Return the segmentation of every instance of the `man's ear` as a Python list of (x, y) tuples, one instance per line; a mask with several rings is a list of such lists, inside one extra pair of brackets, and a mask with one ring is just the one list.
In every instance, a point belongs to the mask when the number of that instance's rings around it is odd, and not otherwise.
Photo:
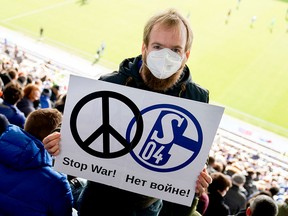
[(188, 50), (188, 52), (187, 50), (185, 54), (186, 56), (186, 60), (187, 62), (190, 55), (190, 50)]
[(143, 41), (142, 46), (142, 50), (141, 48), (142, 56), (144, 54), (146, 47), (146, 46)]
[(251, 215), (251, 210), (249, 206), (246, 210), (246, 215), (249, 216)]
[(0, 90), (0, 97), (4, 96), (3, 95), (3, 91)]

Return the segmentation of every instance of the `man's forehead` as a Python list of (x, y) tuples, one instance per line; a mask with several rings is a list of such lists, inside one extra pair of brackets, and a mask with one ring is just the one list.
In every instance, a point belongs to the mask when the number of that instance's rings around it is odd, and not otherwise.
[(184, 24), (178, 23), (171, 24), (165, 23), (159, 23), (161, 22), (157, 23), (152, 27), (151, 33), (153, 31), (161, 31), (159, 30), (166, 31), (172, 31), (172, 30), (176, 32), (179, 32), (182, 28), (182, 25), (184, 26), (183, 27), (185, 27)]
[(186, 33), (185, 26), (178, 25), (170, 26), (159, 23), (155, 24), (151, 31), (150, 36), (150, 42), (149, 40), (150, 45), (164, 45), (168, 42), (170, 46), (184, 48), (186, 40)]

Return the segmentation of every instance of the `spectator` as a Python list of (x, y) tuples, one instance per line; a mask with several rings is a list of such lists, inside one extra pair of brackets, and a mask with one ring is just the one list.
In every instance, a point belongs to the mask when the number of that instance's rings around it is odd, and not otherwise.
[(28, 115), (25, 125), (24, 130), (34, 136), (40, 140), (42, 140), (55, 129), (61, 124), (62, 118), (62, 114), (57, 109), (51, 108), (45, 108), (43, 109), (39, 109), (32, 112)]
[(216, 162), (214, 157), (213, 156), (209, 156), (208, 158), (208, 162), (207, 169), (208, 173), (210, 174), (214, 172), (216, 172), (216, 170), (214, 168)]
[(7, 126), (9, 125), (9, 121), (8, 120), (4, 115), (0, 114), (0, 138), (2, 134), (2, 133), (6, 131)]
[(40, 99), (40, 95), (41, 93), (40, 89), (38, 85), (34, 84), (30, 83), (32, 84), (28, 84), (24, 89), (24, 96), (17, 104), (18, 109), (22, 111), (26, 117), (27, 117), (29, 113), (35, 110), (34, 103), (36, 101)]
[(228, 206), (225, 203), (223, 198), (231, 186), (231, 182), (230, 177), (220, 172), (215, 172), (211, 174), (212, 179), (212, 183), (209, 185), (208, 190), (209, 200), (209, 204), (204, 216), (215, 216), (213, 215), (222, 216), (226, 216), (230, 215), (230, 211)]
[(24, 125), (26, 118), (23, 112), (20, 111), (16, 106), (17, 102), (21, 100), (23, 96), (23, 91), (20, 86), (17, 82), (10, 82), (10, 83), (6, 85), (3, 91), (3, 101), (0, 105), (0, 113), (6, 116), (6, 117), (12, 125), (13, 124), (14, 124), (24, 129)]
[(246, 197), (244, 193), (241, 190), (245, 182), (245, 176), (242, 174), (235, 173), (232, 177), (232, 186), (224, 197), (224, 201), (226, 205), (228, 205), (230, 210), (230, 214), (234, 215), (238, 213), (241, 209), (245, 209), (246, 205)]
[(44, 31), (44, 28), (42, 27), (40, 27), (39, 34), (39, 38), (42, 39)]
[(18, 81), (22, 88), (24, 88), (27, 84), (27, 78), (24, 74), (20, 74), (18, 77), (17, 81)]
[(196, 209), (201, 215), (204, 215), (208, 207), (209, 203), (209, 197), (207, 192), (203, 192), (199, 197), (199, 199)]
[(245, 209), (241, 209), (236, 215), (237, 216), (246, 216), (248, 207), (250, 207), (250, 206), (252, 202), (256, 197), (260, 195), (264, 195), (272, 198), (272, 196), (270, 192), (268, 191), (258, 191), (249, 198), (248, 199), (246, 203), (246, 207)]
[(51, 89), (47, 88), (44, 88), (42, 91), (40, 98), (40, 107), (43, 108), (52, 108), (52, 106), (50, 98), (52, 93), (51, 94)]
[[(1, 124), (0, 128), (6, 128), (0, 137), (0, 199), (0, 209), (1, 215), (8, 215), (15, 216), (22, 215), (60, 216), (72, 216), (72, 206), (73, 200), (70, 186), (65, 175), (52, 170), (52, 159), (40, 140), (42, 136), (49, 134), (48, 130), (43, 134), (34, 133), (37, 138), (15, 125), (5, 123), (4, 116), (0, 115), (2, 126)], [(59, 114), (52, 112), (47, 112), (46, 115), (40, 115), (40, 120), (37, 116), (42, 111), (38, 110), (28, 116), (26, 124), (33, 126), (35, 120), (42, 121), (45, 117), (47, 122), (54, 122), (50, 125), (40, 124), (41, 128), (45, 131), (48, 126), (56, 127), (59, 121)]]
[(281, 189), (277, 186), (273, 186), (268, 189), (270, 192), (272, 197), (276, 196), (279, 192), (280, 190)]
[(14, 69), (10, 69), (12, 68), (8, 69), (6, 70), (8, 71), (3, 72), (0, 74), (0, 78), (1, 78), (4, 84), (5, 85), (6, 85), (12, 81), (14, 81), (18, 79), (18, 74), (16, 70)]
[(55, 108), (61, 112), (63, 114), (64, 114), (64, 110), (66, 98), (67, 94), (64, 94), (60, 96), (58, 100), (57, 100), (55, 104)]
[[(189, 68), (185, 65), (189, 57), (192, 43), (192, 31), (190, 25), (186, 19), (175, 10), (171, 9), (154, 16), (148, 21), (144, 29), (144, 36), (142, 46), (142, 54), (134, 58), (125, 59), (121, 64), (119, 70), (100, 78), (100, 80), (133, 87), (150, 91), (197, 101), (201, 102), (208, 103), (209, 99), (209, 91), (192, 82)], [(102, 211), (107, 215), (158, 215), (160, 209), (162, 204), (161, 200), (133, 193), (109, 186), (94, 182), (89, 181), (81, 194), (78, 211), (81, 216), (95, 214)], [(160, 215), (192, 215), (195, 211), (197, 203), (195, 199), (191, 207), (168, 202), (163, 202), (163, 208), (160, 212)], [(59, 144), (60, 134), (54, 133), (43, 140), (46, 147), (53, 155), (59, 154)], [(203, 170), (199, 176), (196, 186), (196, 193), (203, 193), (211, 181), (211, 179), (206, 170)], [(167, 59), (173, 59), (173, 64), (171, 65)]]
[(287, 216), (288, 214), (288, 196), (287, 196), (284, 201), (283, 203), (279, 203), (278, 206), (278, 215), (276, 216)]
[(247, 169), (247, 173), (246, 180), (243, 187), (244, 187), (247, 192), (246, 197), (246, 198), (250, 197), (250, 196), (258, 191), (258, 190), (255, 184), (254, 183), (254, 176), (255, 174), (253, 170), (249, 169), (248, 171)]
[(266, 195), (258, 195), (252, 200), (250, 206), (247, 208), (246, 213), (247, 216), (277, 216), (278, 212), (278, 208), (276, 202), (270, 197)]
[(225, 166), (222, 161), (215, 161), (212, 168), (213, 168), (215, 172), (222, 172), (222, 174), (225, 170)]
[(59, 89), (60, 91), (60, 86), (55, 84), (55, 85), (52, 86), (51, 89), (52, 90), (50, 100), (51, 100), (54, 105), (55, 103), (59, 98), (60, 96), (60, 92)]

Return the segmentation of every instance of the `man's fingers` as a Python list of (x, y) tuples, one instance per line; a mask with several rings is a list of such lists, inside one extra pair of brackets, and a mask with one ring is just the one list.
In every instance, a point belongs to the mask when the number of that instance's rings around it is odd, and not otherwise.
[(51, 134), (50, 134), (44, 138), (42, 142), (43, 142), (44, 145), (48, 145), (47, 144), (49, 145), (50, 142), (56, 139), (59, 139), (60, 137), (60, 133), (59, 132), (55, 132)]
[(200, 174), (197, 181), (196, 192), (196, 193), (201, 194), (206, 191), (209, 185), (210, 184), (212, 183), (212, 179), (210, 175), (207, 173), (206, 169), (203, 169), (203, 170)]
[(51, 134), (44, 138), (42, 142), (43, 142), (45, 148), (51, 155), (55, 156), (59, 154), (60, 150), (59, 151), (59, 146), (60, 136), (61, 136), (59, 132), (55, 132)]
[(50, 154), (53, 156), (57, 156), (60, 152), (60, 150), (58, 149), (54, 151), (52, 150), (51, 149)]
[(212, 182), (212, 178), (207, 172), (205, 168), (200, 174), (205, 180), (208, 184), (211, 184)]

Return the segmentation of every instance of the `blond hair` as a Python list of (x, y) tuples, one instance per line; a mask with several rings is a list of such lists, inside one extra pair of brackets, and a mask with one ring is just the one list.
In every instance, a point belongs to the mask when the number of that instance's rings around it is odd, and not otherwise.
[(159, 13), (151, 17), (147, 22), (144, 28), (143, 37), (143, 41), (146, 46), (148, 46), (150, 38), (150, 34), (152, 29), (155, 25), (159, 23), (166, 26), (171, 27), (177, 26), (179, 27), (181, 23), (183, 23), (186, 29), (186, 35), (187, 35), (185, 48), (185, 52), (191, 49), (193, 38), (193, 33), (188, 20), (184, 17), (175, 9), (169, 9), (167, 10)]

